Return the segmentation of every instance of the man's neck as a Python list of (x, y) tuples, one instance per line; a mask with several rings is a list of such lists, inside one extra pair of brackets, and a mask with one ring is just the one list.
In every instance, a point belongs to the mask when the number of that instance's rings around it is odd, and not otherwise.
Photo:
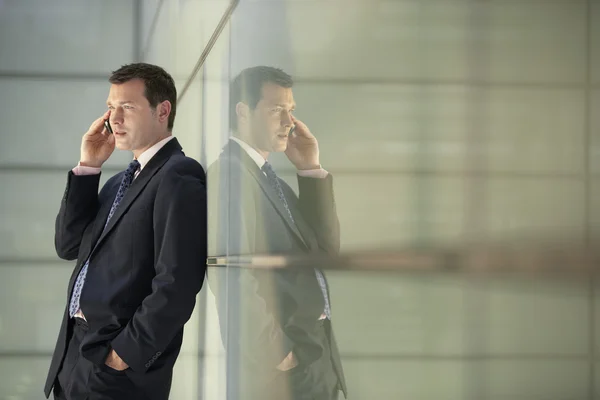
[(135, 150), (134, 149), (133, 154), (136, 160), (141, 154), (142, 154), (149, 149), (161, 141), (167, 138), (168, 137), (172, 136), (171, 132), (166, 132), (166, 133), (160, 136), (155, 140), (146, 146), (142, 149)]
[(233, 137), (244, 142), (245, 143), (249, 146), (253, 148), (256, 152), (260, 154), (260, 156), (264, 158), (265, 162), (266, 161), (270, 153), (262, 150), (252, 143), (252, 141), (240, 136), (234, 133)]
[(253, 147), (265, 160), (266, 161), (269, 155), (269, 152), (266, 152), (256, 148), (257, 147)]

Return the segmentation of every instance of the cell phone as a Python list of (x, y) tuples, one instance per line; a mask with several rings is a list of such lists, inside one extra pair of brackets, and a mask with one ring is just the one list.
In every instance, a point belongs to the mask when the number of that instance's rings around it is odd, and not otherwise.
[(108, 120), (105, 120), (104, 123), (104, 125), (107, 130), (110, 134), (113, 134), (113, 131), (110, 124)]
[(288, 135), (291, 136), (295, 130), (296, 126), (297, 125), (292, 125), (292, 127), (291, 127)]

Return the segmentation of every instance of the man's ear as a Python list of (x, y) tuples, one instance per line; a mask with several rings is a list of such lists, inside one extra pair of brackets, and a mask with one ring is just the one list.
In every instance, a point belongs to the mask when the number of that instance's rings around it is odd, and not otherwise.
[(238, 102), (236, 105), (236, 114), (239, 120), (245, 121), (248, 120), (250, 113), (250, 109), (248, 105), (242, 102)]
[(156, 110), (158, 116), (159, 122), (163, 122), (168, 121), (171, 112), (172, 106), (170, 102), (171, 101), (165, 100), (157, 105)]

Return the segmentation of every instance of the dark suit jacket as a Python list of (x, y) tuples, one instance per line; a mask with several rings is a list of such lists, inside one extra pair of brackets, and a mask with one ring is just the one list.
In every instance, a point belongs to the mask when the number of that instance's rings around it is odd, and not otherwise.
[[(324, 298), (312, 265), (302, 269), (271, 270), (240, 268), (209, 268), (209, 285), (216, 298), (223, 340), (228, 354), (228, 365), (239, 362), (239, 372), (228, 368), (228, 381), (239, 381), (238, 388), (229, 388), (229, 393), (248, 390), (249, 386), (268, 388), (280, 372), (276, 368), (292, 349), (300, 364), (298, 368), (303, 369), (316, 380), (309, 385), (318, 386), (319, 377), (328, 372), (336, 374), (344, 393), (346, 388), (336, 341), (331, 330), (327, 341), (320, 337), (317, 322), (324, 309)], [(339, 248), (339, 225), (334, 201), (332, 176), (322, 179), (299, 177), (299, 198), (284, 181), (280, 181), (295, 222), (291, 220), (280, 199), (256, 164), (238, 143), (230, 141), (218, 159), (208, 170), (209, 200), (209, 252), (210, 256), (239, 255), (303, 255), (323, 252), (337, 255)], [(330, 370), (332, 363), (334, 371), (319, 371), (326, 364)], [(330, 353), (331, 362), (321, 359)]]
[(86, 260), (90, 260), (87, 275), (80, 299), (80, 305), (90, 327), (81, 345), (81, 355), (95, 364), (103, 365), (111, 347), (129, 366), (126, 375), (152, 399), (168, 399), (173, 367), (181, 346), (184, 325), (192, 313), (196, 296), (202, 285), (206, 269), (206, 190), (204, 169), (195, 161), (184, 155), (176, 139), (172, 139), (159, 150), (134, 180), (106, 228), (104, 225), (122, 179), (123, 172), (111, 177), (98, 194), (100, 175), (76, 176), (69, 171), (67, 185), (56, 222), (55, 243), (58, 256), (67, 260), (78, 259), (68, 286), (67, 304), (45, 387), (45, 395), (49, 396), (70, 339), (72, 323), (69, 322), (68, 307), (75, 281)]

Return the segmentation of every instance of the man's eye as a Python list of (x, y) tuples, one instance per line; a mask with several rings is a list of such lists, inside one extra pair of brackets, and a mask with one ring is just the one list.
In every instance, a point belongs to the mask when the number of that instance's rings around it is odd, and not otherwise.
[(124, 108), (127, 109), (133, 109), (133, 107), (128, 105), (125, 105)]

